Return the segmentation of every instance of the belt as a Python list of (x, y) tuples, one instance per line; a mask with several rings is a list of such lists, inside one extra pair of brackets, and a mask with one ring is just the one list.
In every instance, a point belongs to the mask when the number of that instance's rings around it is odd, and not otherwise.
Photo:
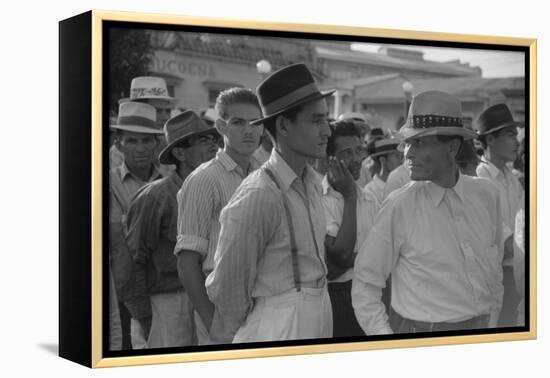
[(405, 318), (400, 315), (392, 308), (393, 316), (400, 320), (401, 328), (412, 328), (412, 332), (430, 332), (437, 331), (460, 330), (487, 328), (489, 321), (489, 315), (480, 315), (463, 321), (455, 322), (427, 322)]

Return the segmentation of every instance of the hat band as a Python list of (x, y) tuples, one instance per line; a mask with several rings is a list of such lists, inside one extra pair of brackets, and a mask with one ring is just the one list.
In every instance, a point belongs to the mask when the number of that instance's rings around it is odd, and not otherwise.
[(320, 93), (315, 83), (310, 83), (291, 92), (270, 103), (263, 106), (263, 110), (264, 116), (266, 116), (277, 112), (308, 96), (312, 94)]
[(162, 88), (158, 87), (160, 88), (133, 88), (131, 92), (131, 96), (129, 96), (133, 99), (144, 97), (156, 96), (169, 97), (166, 89)]
[(461, 117), (452, 117), (436, 115), (429, 114), (427, 115), (416, 115), (412, 116), (412, 128), (421, 128), (444, 127), (461, 127), (463, 126)]
[(376, 148), (374, 153), (378, 153), (389, 152), (397, 150), (399, 143), (391, 143), (393, 144), (389, 144), (381, 146)]
[(118, 118), (117, 125), (128, 125), (141, 126), (148, 127), (156, 129), (156, 125), (154, 121), (148, 118), (137, 116), (121, 116), (119, 117)]

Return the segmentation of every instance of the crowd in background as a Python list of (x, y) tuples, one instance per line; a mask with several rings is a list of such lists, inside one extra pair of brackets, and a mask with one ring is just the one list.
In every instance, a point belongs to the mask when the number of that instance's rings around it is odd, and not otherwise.
[(398, 130), (386, 130), (369, 125), (364, 113), (349, 112), (330, 119), (325, 98), (333, 93), (319, 91), (308, 68), (301, 63), (282, 68), (265, 79), (255, 91), (234, 87), (221, 92), (213, 109), (178, 111), (162, 77), (136, 77), (130, 84), (130, 96), (120, 100), (117, 121), (110, 125), (109, 172), (110, 350), (361, 336), (520, 326), (524, 324), (525, 218), (524, 174), (525, 134), (504, 103), (484, 109), (471, 130), (463, 126), (460, 99), (443, 92), (427, 91), (414, 96), (404, 125)]

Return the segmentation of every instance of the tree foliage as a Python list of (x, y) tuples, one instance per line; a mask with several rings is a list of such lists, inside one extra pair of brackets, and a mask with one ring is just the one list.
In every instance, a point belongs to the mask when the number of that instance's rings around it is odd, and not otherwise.
[(130, 86), (131, 81), (134, 77), (147, 75), (150, 71), (150, 66), (153, 56), (153, 50), (151, 44), (151, 37), (149, 31), (143, 30), (120, 28), (111, 28), (109, 35), (109, 109), (111, 114), (118, 111), (118, 99), (129, 96)]

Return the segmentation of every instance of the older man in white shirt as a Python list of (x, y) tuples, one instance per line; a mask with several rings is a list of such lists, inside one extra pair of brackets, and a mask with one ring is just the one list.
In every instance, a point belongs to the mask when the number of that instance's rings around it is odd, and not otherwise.
[[(405, 159), (411, 171), (412, 182), (390, 195), (378, 215), (376, 223), (361, 247), (355, 265), (352, 293), (353, 304), (358, 321), (367, 335), (397, 333), (430, 332), (485, 328), (496, 323), (502, 301), (502, 223), (499, 197), (496, 187), (489, 181), (460, 174), (455, 159), (463, 139), (472, 139), (476, 133), (463, 127), (460, 100), (444, 92), (428, 91), (419, 94), (413, 98), (407, 122), (401, 132), (404, 138)], [(392, 277), (391, 322), (380, 297), (390, 273)]]

